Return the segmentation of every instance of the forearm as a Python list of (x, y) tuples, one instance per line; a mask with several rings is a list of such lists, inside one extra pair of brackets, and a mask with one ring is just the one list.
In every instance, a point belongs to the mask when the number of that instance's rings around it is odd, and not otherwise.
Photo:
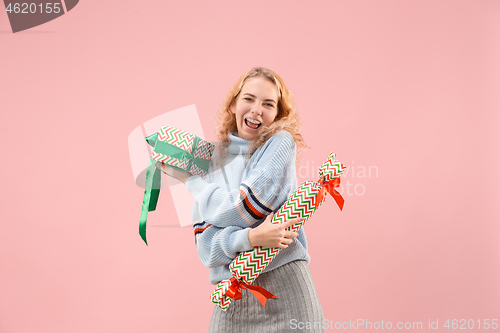
[(261, 221), (278, 208), (287, 200), (289, 192), (292, 190), (293, 178), (287, 174), (286, 178), (280, 179), (282, 183), (274, 182), (271, 176), (263, 173), (257, 180), (252, 183), (246, 181), (241, 183), (239, 187), (229, 192), (218, 185), (213, 183), (208, 183), (202, 179), (193, 177), (187, 181), (186, 186), (193, 196), (197, 204), (194, 208), (199, 215), (200, 219), (218, 227), (237, 226), (244, 228), (252, 226), (256, 223)]

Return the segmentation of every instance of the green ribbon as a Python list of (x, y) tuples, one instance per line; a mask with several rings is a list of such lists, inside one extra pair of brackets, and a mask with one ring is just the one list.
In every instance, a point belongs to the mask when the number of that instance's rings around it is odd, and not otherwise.
[[(146, 172), (145, 191), (143, 201), (139, 227), (139, 233), (144, 242), (148, 245), (146, 237), (146, 228), (148, 212), (156, 210), (161, 184), (161, 171), (154, 165), (158, 162), (150, 158)], [(210, 160), (196, 158), (190, 153), (182, 149), (157, 139), (158, 133), (154, 133), (146, 138), (147, 143), (153, 147), (154, 147), (153, 151), (159, 153), (182, 160), (189, 160), (187, 169), (186, 170), (173, 166), (174, 168), (185, 171), (189, 170), (193, 162), (200, 168), (207, 172), (210, 162)], [(193, 154), (196, 149), (201, 138), (195, 136), (194, 139), (192, 148)]]
[(148, 212), (150, 211), (154, 211), (156, 208), (161, 186), (161, 172), (156, 166), (156, 161), (150, 158), (148, 165), (146, 173), (146, 180), (145, 189), (140, 220), (139, 231), (141, 237), (147, 245), (146, 232), (146, 227)]

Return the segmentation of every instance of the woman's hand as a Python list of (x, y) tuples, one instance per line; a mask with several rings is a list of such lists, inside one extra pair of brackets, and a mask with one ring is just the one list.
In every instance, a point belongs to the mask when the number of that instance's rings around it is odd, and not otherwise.
[(158, 168), (166, 174), (172, 177), (177, 179), (183, 183), (186, 183), (187, 179), (192, 176), (189, 172), (181, 170), (179, 170), (167, 164), (161, 163), (157, 162), (159, 163), (156, 163), (156, 167)]
[(292, 237), (297, 237), (299, 233), (291, 231), (286, 231), (285, 229), (305, 219), (303, 218), (298, 218), (287, 220), (286, 222), (279, 224), (275, 224), (271, 223), (274, 213), (268, 215), (265, 221), (257, 227), (249, 230), (248, 236), (249, 242), (252, 247), (259, 246), (266, 248), (274, 248), (278, 247), (285, 250), (293, 241)]

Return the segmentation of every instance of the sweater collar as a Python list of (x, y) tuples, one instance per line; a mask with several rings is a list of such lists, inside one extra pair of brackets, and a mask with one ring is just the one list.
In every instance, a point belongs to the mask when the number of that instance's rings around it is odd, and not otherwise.
[(228, 136), (231, 142), (228, 147), (228, 152), (231, 154), (235, 155), (239, 155), (246, 154), (250, 146), (251, 142), (251, 141), (241, 138), (240, 139), (237, 135), (237, 131), (233, 131), (228, 134)]

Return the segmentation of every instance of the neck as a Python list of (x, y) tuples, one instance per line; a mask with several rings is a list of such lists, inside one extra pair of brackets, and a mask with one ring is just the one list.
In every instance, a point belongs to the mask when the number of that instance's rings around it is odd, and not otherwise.
[(241, 138), (237, 136), (237, 132), (231, 132), (228, 134), (229, 140), (230, 138), (230, 143), (228, 147), (228, 152), (233, 155), (246, 154), (251, 145), (253, 141), (248, 140)]

